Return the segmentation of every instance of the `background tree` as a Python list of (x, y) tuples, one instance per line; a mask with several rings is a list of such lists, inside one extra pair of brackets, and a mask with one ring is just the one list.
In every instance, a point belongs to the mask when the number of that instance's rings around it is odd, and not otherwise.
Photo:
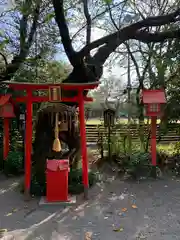
[(43, 58), (49, 59), (55, 54), (57, 50), (56, 46), (60, 41), (58, 36), (57, 38), (57, 27), (52, 19), (51, 4), (46, 1), (40, 1), (26, 0), (24, 1), (16, 1), (14, 6), (12, 6), (3, 13), (0, 17), (0, 24), (2, 29), (0, 36), (0, 44), (2, 52), (6, 51), (7, 55), (4, 55), (7, 63), (6, 70), (1, 73), (1, 80), (7, 80), (12, 79), (23, 64), (27, 65), (35, 62), (39, 59)]

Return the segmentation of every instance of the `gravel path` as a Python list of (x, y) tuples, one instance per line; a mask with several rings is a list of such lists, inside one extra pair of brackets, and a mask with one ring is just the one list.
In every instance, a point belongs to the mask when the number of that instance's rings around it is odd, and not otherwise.
[(143, 239), (152, 240), (180, 240), (180, 181), (170, 179), (137, 183), (129, 183), (118, 180), (108, 179), (106, 183), (99, 184), (90, 191), (90, 200), (84, 203), (82, 198), (78, 199), (77, 204), (78, 205), (64, 208), (60, 207), (39, 207), (36, 199), (26, 204), (23, 200), (22, 197), (15, 188), (19, 180), (13, 179), (5, 180), (0, 178), (0, 228), (7, 229), (7, 233), (1, 239), (33, 240), (37, 239), (50, 240), (85, 240), (85, 233), (89, 232), (92, 237), (86, 240), (114, 240), (118, 239), (127, 240)]

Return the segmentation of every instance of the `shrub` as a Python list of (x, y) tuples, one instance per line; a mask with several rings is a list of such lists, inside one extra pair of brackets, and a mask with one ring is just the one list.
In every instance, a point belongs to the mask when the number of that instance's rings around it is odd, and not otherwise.
[(180, 155), (180, 142), (176, 142), (176, 143), (174, 147), (174, 152), (178, 155)]
[(151, 165), (149, 160), (150, 158), (149, 153), (135, 152), (129, 158), (127, 163), (126, 164), (126, 172), (132, 177), (136, 179), (143, 176), (149, 176), (150, 174), (151, 169)]
[[(82, 170), (83, 169), (73, 169), (70, 171), (69, 178), (69, 193), (74, 194), (78, 194), (82, 193), (84, 189), (83, 185)], [(93, 186), (96, 183), (97, 179), (97, 173), (90, 171), (89, 174), (89, 187)]]
[(32, 177), (31, 181), (31, 185), (30, 190), (31, 194), (39, 197), (41, 196), (45, 196), (46, 192), (46, 184), (45, 180), (44, 183), (40, 183), (37, 178), (35, 174), (33, 174)]
[(3, 154), (3, 150), (4, 149), (0, 148), (0, 170), (4, 169), (3, 168), (4, 163)]
[(18, 152), (10, 151), (6, 160), (4, 163), (4, 173), (8, 175), (10, 174), (11, 175), (16, 175), (22, 173), (24, 170), (23, 161), (24, 163), (23, 158), (23, 154), (22, 152)]
[(173, 156), (171, 157), (170, 166), (171, 164), (171, 169), (175, 174), (175, 175), (179, 177), (180, 175), (180, 142), (177, 142), (174, 146)]

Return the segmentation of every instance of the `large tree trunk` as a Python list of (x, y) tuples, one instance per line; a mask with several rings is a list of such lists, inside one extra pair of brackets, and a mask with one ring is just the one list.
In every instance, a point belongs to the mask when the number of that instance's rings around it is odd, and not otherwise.
[[(71, 129), (72, 130), (61, 132), (59, 133), (59, 137), (60, 141), (66, 143), (68, 147), (68, 151), (60, 152), (54, 152), (52, 149), (54, 138), (54, 131), (55, 117), (53, 113), (47, 113), (43, 111), (39, 113), (35, 129), (35, 135), (33, 159), (33, 172), (36, 176), (37, 181), (42, 185), (45, 181), (46, 160), (49, 159), (65, 159), (69, 158), (71, 167), (76, 167), (77, 165), (78, 158), (80, 149), (80, 140), (79, 133), (76, 128), (74, 122), (72, 122)], [(53, 116), (53, 120), (52, 122), (52, 118)]]

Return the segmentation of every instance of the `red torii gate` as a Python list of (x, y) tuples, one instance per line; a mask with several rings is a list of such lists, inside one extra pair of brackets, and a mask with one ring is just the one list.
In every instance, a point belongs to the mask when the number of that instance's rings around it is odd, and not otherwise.
[(84, 102), (89, 102), (93, 101), (93, 98), (82, 95), (84, 90), (91, 90), (99, 86), (99, 82), (78, 84), (74, 83), (48, 84), (40, 84), (28, 83), (5, 81), (4, 83), (8, 85), (10, 89), (17, 90), (21, 90), (26, 92), (26, 96), (17, 97), (12, 100), (18, 103), (26, 103), (26, 121), (25, 144), (25, 194), (29, 195), (30, 191), (31, 177), (31, 164), (32, 144), (33, 122), (32, 123), (33, 113), (33, 103), (42, 102), (49, 102), (49, 96), (33, 96), (33, 91), (42, 90), (49, 90), (53, 88), (59, 88), (65, 90), (70, 90), (77, 91), (77, 97), (62, 97), (58, 102), (77, 102), (79, 107), (80, 132), (81, 139), (82, 159), (83, 180), (84, 190), (84, 194), (87, 199), (88, 193), (89, 184), (88, 173), (88, 161), (87, 157), (86, 136), (85, 118), (84, 109)]

